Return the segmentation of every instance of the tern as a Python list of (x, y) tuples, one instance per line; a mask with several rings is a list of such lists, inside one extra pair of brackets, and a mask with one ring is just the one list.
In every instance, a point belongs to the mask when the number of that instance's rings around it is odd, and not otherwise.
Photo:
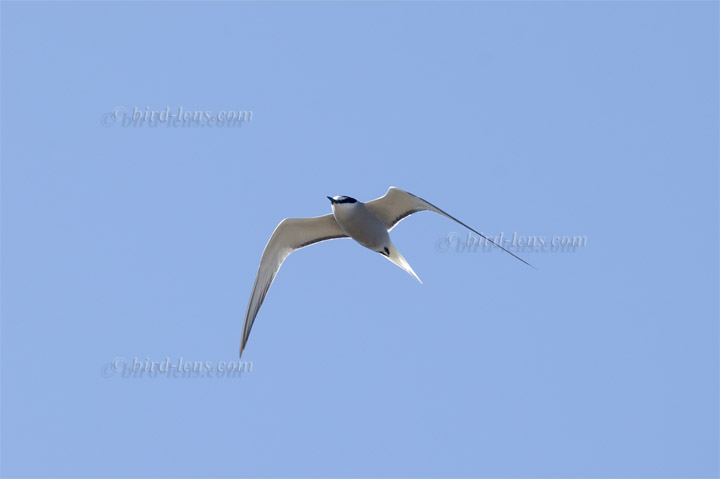
[(392, 243), (389, 233), (398, 223), (408, 216), (421, 211), (432, 211), (453, 220), (529, 266), (534, 267), (524, 260), (446, 212), (419, 197), (395, 187), (390, 187), (384, 196), (365, 203), (348, 196), (327, 197), (331, 202), (332, 214), (309, 218), (286, 218), (279, 223), (269, 240), (264, 250), (249, 302), (244, 323), (240, 348), (240, 357), (246, 346), (255, 319), (273, 280), (285, 259), (294, 251), (327, 240), (343, 238), (352, 238), (361, 245), (382, 255), (422, 283), (407, 261)]

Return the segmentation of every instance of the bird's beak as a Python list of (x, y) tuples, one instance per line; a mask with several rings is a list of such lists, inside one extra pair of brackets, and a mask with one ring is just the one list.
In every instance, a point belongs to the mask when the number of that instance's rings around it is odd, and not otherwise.
[(330, 201), (330, 202), (334, 204), (334, 199), (331, 197), (327, 196), (327, 197)]

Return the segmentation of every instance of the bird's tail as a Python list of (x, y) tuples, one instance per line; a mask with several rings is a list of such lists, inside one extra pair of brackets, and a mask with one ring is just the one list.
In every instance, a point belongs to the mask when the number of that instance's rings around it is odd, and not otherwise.
[(388, 250), (389, 248), (389, 255), (386, 256), (386, 258), (410, 274), (422, 284), (422, 282), (409, 264), (399, 251), (393, 246), (395, 245), (390, 244)]

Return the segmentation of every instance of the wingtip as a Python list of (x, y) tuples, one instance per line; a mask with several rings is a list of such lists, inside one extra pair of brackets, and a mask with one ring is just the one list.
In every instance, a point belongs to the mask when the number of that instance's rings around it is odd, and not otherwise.
[(421, 279), (419, 277), (409, 265), (406, 261), (406, 263), (409, 269), (408, 272), (422, 285), (423, 283)]
[(535, 270), (537, 270), (539, 269), (532, 264), (517, 256), (513, 254), (513, 256), (514, 256), (524, 263), (530, 267)]
[(419, 277), (414, 271), (414, 270), (407, 265), (408, 267), (409, 268), (404, 270), (406, 271), (413, 277), (422, 285), (423, 283), (421, 279)]
[(405, 270), (409, 273), (422, 285), (423, 283), (421, 279), (419, 277), (409, 265), (406, 261), (405, 263), (407, 264), (408, 270)]
[(395, 264), (416, 279), (421, 285), (422, 283), (419, 277), (414, 271), (407, 261), (397, 249), (394, 245), (390, 244), (389, 247), (390, 251), (389, 255), (385, 256), (388, 260)]

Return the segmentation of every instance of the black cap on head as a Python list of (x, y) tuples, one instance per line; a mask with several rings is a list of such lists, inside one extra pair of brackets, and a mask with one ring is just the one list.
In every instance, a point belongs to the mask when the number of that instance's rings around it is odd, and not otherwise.
[(331, 197), (328, 196), (328, 199), (334, 204), (352, 203), (356, 203), (357, 201), (356, 199), (349, 197), (345, 196), (341, 196)]

